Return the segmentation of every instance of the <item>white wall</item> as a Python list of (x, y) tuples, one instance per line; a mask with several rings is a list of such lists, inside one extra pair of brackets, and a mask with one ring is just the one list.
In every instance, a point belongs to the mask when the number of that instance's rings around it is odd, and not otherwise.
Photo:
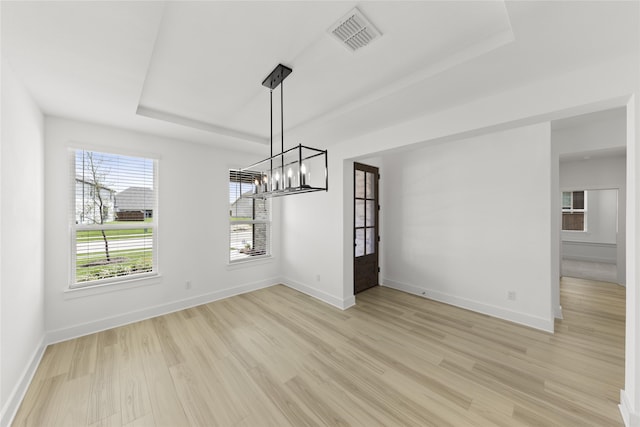
[(576, 125), (558, 128), (552, 125), (552, 144), (557, 148), (558, 154), (566, 160), (570, 160), (571, 156), (567, 157), (570, 153), (599, 154), (604, 157), (608, 152), (611, 156), (615, 156), (615, 152), (626, 147), (626, 114), (623, 107), (618, 113), (618, 109), (611, 110), (603, 115), (601, 118), (586, 122), (582, 122)]
[[(354, 159), (381, 155), (392, 150), (411, 150), (430, 143), (453, 141), (502, 129), (513, 128), (623, 105), (634, 90), (636, 76), (629, 71), (637, 61), (637, 57), (625, 57), (551, 78), (534, 82), (528, 85), (417, 118), (345, 141), (337, 141), (329, 147), (329, 192), (319, 197), (315, 194), (285, 199), (283, 207), (287, 228), (283, 237), (283, 276), (310, 292), (317, 292), (325, 296), (325, 300), (337, 301), (345, 307), (353, 303), (353, 278), (352, 253), (353, 249), (352, 174)], [(296, 134), (295, 138), (313, 146), (321, 144), (325, 141), (316, 141), (313, 134), (305, 135)], [(604, 81), (602, 85), (592, 85), (593, 80)], [(322, 272), (320, 281), (316, 280), (318, 272)], [(390, 208), (384, 205), (382, 215)], [(385, 230), (382, 243), (389, 231)], [(384, 181), (387, 171), (382, 171)], [(557, 246), (561, 244), (558, 233)]]
[[(228, 226), (228, 170), (254, 161), (245, 154), (221, 151), (209, 146), (183, 142), (97, 125), (56, 118), (47, 118), (45, 123), (46, 139), (45, 159), (46, 169), (46, 322), (49, 340), (56, 341), (217, 299), (279, 282), (279, 202), (274, 200), (273, 255), (271, 260), (231, 266), (227, 265), (229, 245)], [(68, 149), (70, 145), (87, 147), (92, 149), (159, 158), (159, 173), (158, 246), (160, 278), (144, 280), (133, 286), (117, 286), (69, 291), (70, 252), (69, 217), (69, 168)], [(191, 289), (186, 289), (186, 280), (191, 281)]]
[(618, 207), (618, 189), (599, 189), (597, 190), (585, 190), (586, 198), (586, 229), (582, 231), (562, 231), (562, 258), (596, 262), (617, 263), (617, 243)]
[(615, 189), (604, 189), (600, 190), (587, 190), (588, 197), (587, 204), (588, 213), (587, 226), (586, 241), (600, 243), (616, 243), (617, 233), (617, 225), (618, 221), (617, 217), (618, 191)]
[[(640, 142), (635, 128), (640, 129), (640, 88), (638, 84), (639, 68), (639, 55), (630, 55), (532, 82), (527, 85), (423, 116), (345, 141), (337, 141), (329, 147), (329, 193), (322, 199), (289, 198), (283, 206), (288, 217), (299, 215), (299, 222), (287, 222), (286, 234), (293, 236), (304, 232), (305, 240), (288, 239), (283, 252), (283, 275), (304, 286), (312, 292), (317, 291), (346, 303), (353, 299), (352, 236), (351, 224), (353, 220), (351, 171), (353, 159), (380, 154), (393, 149), (409, 149), (429, 142), (457, 140), (465, 137), (627, 105), (634, 107), (629, 110), (631, 127), (627, 127), (627, 161), (628, 207), (627, 272), (627, 354), (626, 377), (622, 413), (640, 418), (640, 376), (636, 374), (640, 365), (640, 341), (635, 336), (640, 326), (640, 316), (636, 315), (638, 304), (640, 280), (636, 273), (640, 263), (636, 248), (640, 241), (640, 229), (634, 226), (640, 219), (640, 197), (640, 186), (635, 185), (635, 169), (640, 167), (640, 154), (634, 147)], [(297, 133), (294, 137), (308, 145), (317, 146), (327, 142), (314, 139), (314, 135)], [(555, 288), (553, 294), (558, 296), (557, 286), (552, 283), (559, 277), (559, 268), (552, 263), (549, 280)], [(322, 281), (316, 283), (306, 271), (322, 271)], [(546, 218), (559, 211), (559, 198), (558, 205), (547, 213)], [(556, 230), (556, 249), (560, 244), (560, 235)], [(551, 171), (553, 175), (554, 161), (551, 157)], [(386, 173), (386, 164), (382, 170), (383, 180)], [(551, 256), (558, 258), (558, 250)]]
[(341, 163), (329, 161), (329, 191), (304, 194), (282, 198), (282, 268), (283, 282), (287, 285), (343, 309), (354, 304), (353, 291), (350, 295), (344, 295), (341, 258), (343, 241), (335, 238), (336, 231), (343, 229), (343, 210), (330, 208), (339, 203), (342, 192), (337, 186), (343, 183), (330, 178), (337, 175), (336, 167)]
[(1, 204), (0, 215), (0, 294), (0, 425), (7, 425), (15, 411), (42, 355), (44, 331), (44, 170), (43, 121), (42, 114), (3, 57), (2, 64), (2, 117), (0, 185)]
[[(383, 183), (385, 214), (384, 284), (431, 298), (549, 331), (553, 330), (550, 275), (551, 250), (550, 233), (550, 125), (546, 123), (437, 145), (386, 157)], [(515, 292), (516, 300), (507, 300), (508, 292)]]

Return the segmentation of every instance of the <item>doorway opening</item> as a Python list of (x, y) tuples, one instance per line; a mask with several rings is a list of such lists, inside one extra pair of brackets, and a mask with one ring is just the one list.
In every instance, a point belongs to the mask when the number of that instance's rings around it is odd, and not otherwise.
[(616, 187), (611, 189), (582, 189), (562, 192), (561, 263), (561, 276), (615, 283), (624, 282), (624, 277), (619, 277), (619, 261), (620, 255), (618, 246), (619, 222), (619, 191)]

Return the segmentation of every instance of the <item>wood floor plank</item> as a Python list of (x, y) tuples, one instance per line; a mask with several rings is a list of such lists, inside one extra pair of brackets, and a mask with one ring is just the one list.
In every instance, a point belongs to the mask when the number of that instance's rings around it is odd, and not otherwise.
[[(35, 395), (31, 402), (34, 402), (31, 407), (24, 407), (24, 412), (17, 414), (13, 424), (15, 426), (41, 426), (49, 424), (54, 424), (60, 409), (59, 404), (60, 392), (66, 379), (66, 374), (61, 374), (56, 376), (45, 378), (37, 384), (34, 390)], [(29, 400), (25, 399), (26, 403)]]
[[(120, 412), (120, 385), (116, 355), (116, 350), (111, 340), (111, 334), (107, 335), (102, 333), (98, 333), (98, 347), (96, 359), (96, 367), (95, 371), (91, 376), (91, 382), (89, 392), (88, 413), (88, 417), (87, 421), (89, 425), (98, 423)], [(100, 347), (100, 343), (106, 344)], [(113, 424), (110, 420), (108, 424)]]
[(71, 357), (71, 362), (69, 372), (69, 380), (93, 373), (95, 368), (97, 345), (97, 334), (91, 334), (93, 335), (84, 336), (76, 339), (73, 353)]
[(189, 365), (182, 363), (169, 367), (171, 375), (176, 388), (178, 398), (183, 407), (190, 426), (200, 426), (204, 427), (222, 425), (217, 423), (213, 413), (211, 405), (208, 404), (209, 396), (197, 373), (195, 373)]
[(169, 371), (169, 367), (166, 364), (166, 360), (162, 353), (142, 353), (142, 363), (149, 393), (149, 398), (154, 418), (159, 426), (186, 426), (188, 423), (184, 409), (179, 399), (178, 392)]
[(13, 426), (235, 426), (400, 426), (623, 426), (617, 404), (624, 381), (625, 289), (613, 284), (566, 278), (560, 283), (564, 319), (556, 321), (556, 333), (550, 334), (387, 288), (377, 286), (357, 295), (357, 306), (341, 311), (285, 286), (276, 286), (48, 346), (14, 421)]
[(179, 319), (179, 315), (175, 313), (172, 313), (167, 315), (154, 318), (152, 320), (160, 346), (162, 350), (162, 353), (167, 361), (167, 365), (170, 366), (176, 365), (184, 361), (180, 348), (176, 343), (174, 337), (169, 329), (168, 322), (171, 321), (175, 322)]
[(59, 410), (55, 422), (49, 425), (66, 426), (82, 426), (87, 425), (87, 412), (89, 396), (87, 392), (91, 385), (91, 376), (88, 375), (80, 377), (66, 380), (59, 391), (60, 399), (58, 404)]
[(136, 358), (132, 358), (128, 360), (121, 359), (119, 368), (120, 398), (120, 406), (123, 424), (130, 424), (140, 418), (144, 418), (147, 414), (151, 413), (151, 406), (148, 387), (143, 365), (141, 360)]
[(70, 371), (73, 358), (73, 353), (76, 346), (76, 340), (69, 340), (52, 345), (47, 347), (41, 361), (37, 371), (34, 377), (34, 381), (42, 380), (46, 378), (50, 378), (62, 374), (66, 374)]
[(311, 415), (300, 406), (289, 392), (269, 374), (269, 370), (260, 365), (250, 370), (250, 375), (264, 394), (273, 404), (288, 420), (290, 425), (297, 426), (311, 426), (320, 425), (317, 419)]

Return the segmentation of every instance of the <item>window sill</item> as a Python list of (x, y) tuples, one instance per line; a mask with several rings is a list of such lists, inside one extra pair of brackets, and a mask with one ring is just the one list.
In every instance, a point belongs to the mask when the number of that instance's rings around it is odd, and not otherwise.
[(268, 264), (274, 262), (274, 257), (271, 255), (263, 255), (265, 256), (253, 257), (249, 258), (235, 261), (228, 261), (226, 266), (227, 270), (234, 270), (239, 269), (246, 268), (259, 265)]
[(102, 283), (73, 288), (67, 288), (64, 292), (64, 299), (67, 300), (103, 294), (105, 293), (121, 291), (140, 287), (160, 284), (162, 281), (162, 276), (158, 273), (152, 273), (152, 274), (139, 277), (110, 282)]

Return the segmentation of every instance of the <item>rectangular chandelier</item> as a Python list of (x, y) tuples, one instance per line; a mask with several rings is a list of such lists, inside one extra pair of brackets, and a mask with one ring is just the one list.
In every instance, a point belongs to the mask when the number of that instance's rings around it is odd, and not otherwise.
[[(265, 198), (321, 191), (328, 191), (328, 162), (327, 151), (306, 146), (300, 144), (284, 151), (283, 100), (283, 81), (293, 70), (280, 63), (261, 84), (270, 89), (270, 111), (271, 133), (270, 138), (271, 156), (250, 166), (238, 170), (240, 181), (240, 191), (241, 197), (250, 198)], [(280, 85), (281, 105), (281, 149), (279, 154), (273, 154), (273, 90)]]

